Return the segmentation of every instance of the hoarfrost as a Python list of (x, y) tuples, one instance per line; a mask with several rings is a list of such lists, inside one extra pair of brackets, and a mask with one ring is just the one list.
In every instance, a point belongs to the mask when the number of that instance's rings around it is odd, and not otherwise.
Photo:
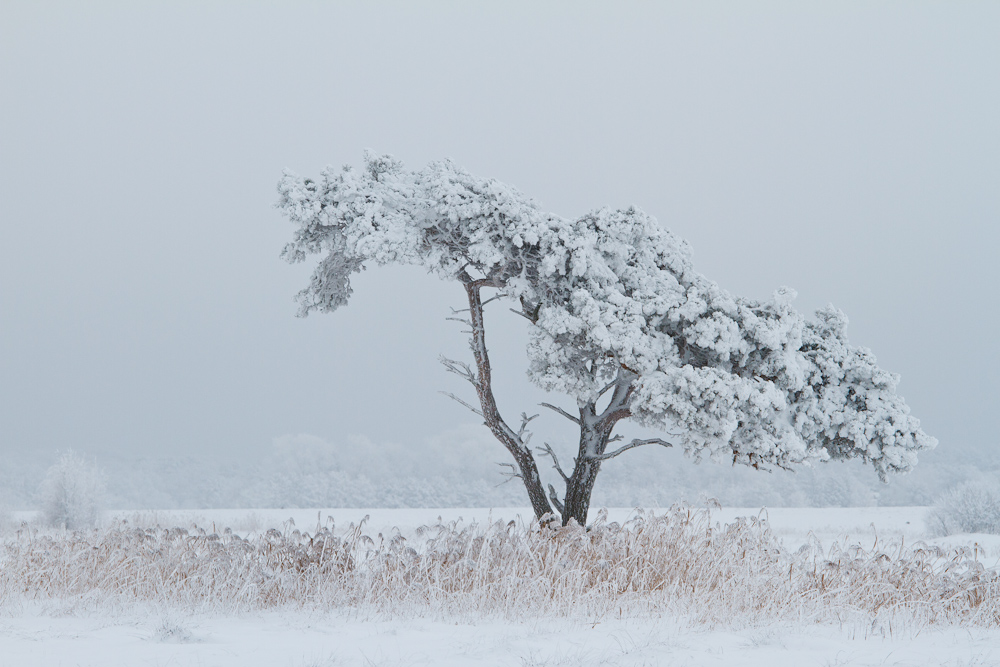
[(736, 297), (694, 270), (689, 245), (639, 209), (599, 209), (572, 221), (546, 212), (517, 190), (495, 180), (476, 177), (445, 160), (412, 172), (392, 157), (366, 153), (364, 169), (326, 169), (317, 182), (287, 173), (279, 185), (279, 207), (296, 226), (294, 241), (285, 248), (284, 258), (298, 262), (315, 253), (322, 256), (308, 287), (299, 293), (300, 314), (333, 311), (349, 301), (351, 276), (370, 264), (416, 264), (447, 280), (484, 280), (504, 298), (514, 302), (531, 323), (528, 377), (541, 388), (570, 395), (579, 406), (594, 405), (611, 384), (624, 390), (624, 414), (644, 425), (677, 433), (675, 442), (692, 455), (760, 467), (784, 467), (811, 461), (858, 458), (871, 463), (880, 476), (912, 469), (918, 451), (936, 446), (895, 391), (900, 378), (879, 368), (869, 349), (852, 346), (846, 337), (847, 317), (831, 305), (807, 319), (792, 307), (795, 291), (782, 287), (767, 301)]

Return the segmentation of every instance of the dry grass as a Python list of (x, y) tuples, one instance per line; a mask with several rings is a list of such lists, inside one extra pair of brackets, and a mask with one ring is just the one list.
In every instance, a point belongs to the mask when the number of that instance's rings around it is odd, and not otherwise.
[(195, 530), (133, 527), (124, 522), (101, 530), (42, 534), (25, 526), (6, 542), (0, 561), (0, 596), (4, 601), (57, 599), (116, 605), (147, 602), (186, 609), (227, 612), (274, 608), (351, 609), (391, 614), (436, 614), (514, 618), (546, 615), (604, 617), (611, 615), (669, 614), (712, 625), (747, 626), (786, 620), (817, 622), (905, 622), (996, 626), (1000, 620), (1000, 575), (982, 566), (975, 552), (894, 547), (892, 551), (806, 547), (793, 554), (781, 550), (765, 521), (750, 518), (723, 526), (711, 524), (708, 511), (676, 507), (662, 515), (643, 513), (623, 525), (598, 520), (589, 531), (575, 526), (556, 528), (497, 523), (485, 526), (448, 523), (422, 528), (414, 538), (367, 536), (361, 525), (337, 532), (331, 524), (308, 534), (289, 527), (246, 539), (227, 531), (217, 535)]

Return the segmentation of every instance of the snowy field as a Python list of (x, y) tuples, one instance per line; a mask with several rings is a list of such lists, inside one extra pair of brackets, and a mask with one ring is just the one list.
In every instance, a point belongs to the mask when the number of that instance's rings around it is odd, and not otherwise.
[(914, 666), (988, 667), (1000, 664), (1000, 640), (996, 631), (950, 629), (919, 633), (903, 631), (894, 636), (865, 636), (864, 628), (781, 626), (731, 631), (707, 630), (682, 626), (668, 620), (526, 620), (520, 623), (484, 621), (470, 623), (428, 619), (384, 621), (343, 616), (306, 616), (294, 614), (265, 614), (227, 618), (158, 616), (154, 614), (141, 618), (54, 617), (34, 614), (4, 618), (0, 627), (0, 665), (126, 667), (145, 665), (168, 666), (321, 667), (346, 665), (421, 666), (507, 665), (519, 667), (596, 665), (761, 667)]
[[(815, 666), (862, 665), (925, 665), (976, 666), (1000, 665), (1000, 628), (927, 625), (882, 617), (875, 623), (860, 622), (856, 616), (839, 622), (762, 622), (707, 625), (663, 612), (552, 617), (486, 617), (473, 613), (412, 615), (358, 608), (327, 610), (286, 609), (227, 613), (153, 601), (139, 604), (93, 604), (85, 595), (67, 599), (20, 599), (10, 595), (0, 605), (0, 665), (203, 666), (215, 665), (321, 667), (337, 665), (686, 665)], [(857, 544), (870, 551), (874, 545), (926, 542), (944, 547), (969, 546), (986, 568), (994, 568), (1000, 555), (1000, 536), (966, 535), (925, 541), (924, 507), (891, 508), (766, 509), (714, 509), (711, 522), (727, 523), (739, 516), (765, 516), (784, 549), (793, 551), (804, 545)], [(437, 522), (522, 521), (525, 509), (463, 509), (353, 510), (217, 510), (110, 513), (105, 522), (125, 519), (131, 526), (201, 526), (218, 533), (226, 526), (249, 538), (272, 529), (310, 531), (332, 518), (339, 533), (368, 516), (364, 529), (369, 536), (401, 535), (418, 542), (420, 526)], [(33, 520), (32, 514), (16, 513), (3, 538), (11, 541), (20, 522)], [(611, 509), (607, 521), (626, 521), (633, 510)]]

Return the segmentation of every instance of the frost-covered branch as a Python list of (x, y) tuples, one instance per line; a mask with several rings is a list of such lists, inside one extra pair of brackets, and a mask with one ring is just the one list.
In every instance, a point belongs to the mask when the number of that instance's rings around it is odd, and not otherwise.
[(532, 434), (527, 431), (527, 427), (530, 422), (539, 416), (538, 414), (528, 416), (526, 412), (521, 412), (521, 424), (517, 433), (517, 438), (525, 447), (529, 444)]
[(611, 459), (618, 456), (624, 452), (637, 447), (650, 444), (657, 444), (666, 447), (673, 447), (673, 444), (658, 438), (653, 438), (649, 439), (633, 439), (630, 443), (608, 453), (587, 455), (587, 459), (594, 461), (602, 461)]
[(504, 484), (514, 479), (523, 479), (523, 476), (518, 472), (518, 468), (513, 464), (508, 462), (501, 462), (497, 464), (501, 467), (509, 468), (509, 472), (501, 472), (501, 475), (506, 478), (500, 484)]
[(543, 402), (539, 404), (542, 406), (548, 408), (558, 413), (576, 424), (580, 424), (580, 419), (570, 414), (564, 410), (558, 407), (548, 403)]
[(439, 360), (449, 372), (455, 374), (469, 382), (474, 386), (478, 387), (478, 381), (475, 373), (467, 363), (447, 358), (442, 355)]
[(440, 392), (441, 393), (462, 405), (474, 413), (481, 417), (484, 417), (483, 412), (479, 409), (476, 408), (467, 402), (458, 397), (454, 394), (449, 392), (444, 392)]
[(616, 377), (616, 379), (608, 383), (601, 389), (597, 392), (597, 396), (600, 397), (607, 393), (611, 389), (615, 387), (619, 384), (619, 381)]
[(526, 314), (521, 310), (518, 310), (514, 308), (510, 308), (509, 311), (526, 319), (534, 325), (535, 321), (530, 315)]
[(484, 307), (488, 304), (492, 302), (500, 299), (506, 296), (502, 293), (493, 296), (483, 301), (481, 305)]

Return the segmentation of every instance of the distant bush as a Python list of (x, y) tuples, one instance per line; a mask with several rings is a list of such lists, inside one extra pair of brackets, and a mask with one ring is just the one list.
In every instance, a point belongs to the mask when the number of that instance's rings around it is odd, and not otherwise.
[(927, 518), (927, 527), (932, 535), (938, 537), (961, 533), (983, 533), (1000, 534), (1000, 486), (983, 482), (966, 482), (943, 494), (935, 503)]
[(49, 468), (39, 490), (39, 494), (44, 519), (47, 524), (73, 530), (95, 526), (101, 510), (105, 487), (103, 475), (95, 464), (90, 463), (72, 451), (66, 451), (60, 455), (56, 463)]

